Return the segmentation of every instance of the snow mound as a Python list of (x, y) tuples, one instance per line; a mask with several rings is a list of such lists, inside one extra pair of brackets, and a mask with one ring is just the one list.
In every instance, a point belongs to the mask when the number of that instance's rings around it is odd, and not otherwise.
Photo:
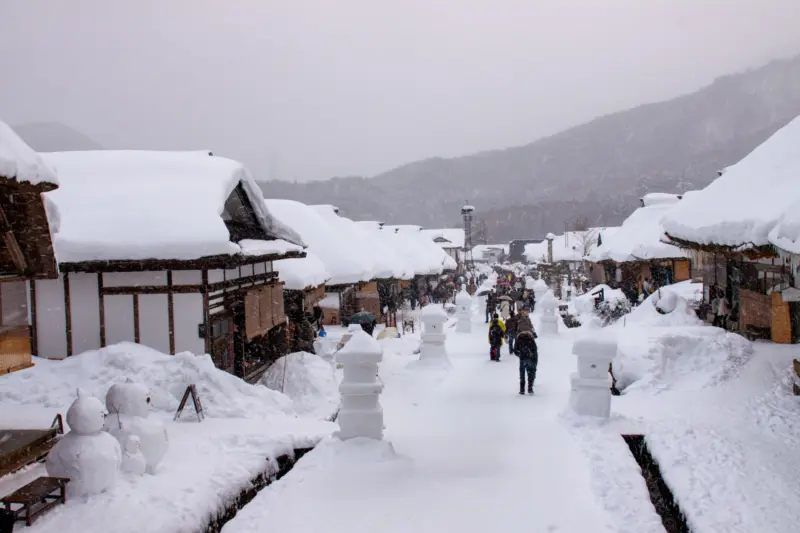
[[(623, 327), (628, 325), (665, 327), (676, 326), (693, 326), (703, 324), (685, 298), (676, 291), (662, 289), (649, 296), (626, 317)], [(616, 326), (619, 327), (619, 321)]]
[(668, 389), (697, 390), (715, 386), (736, 376), (741, 368), (751, 358), (753, 351), (752, 343), (740, 336), (717, 328), (705, 327), (687, 327), (679, 329), (650, 330), (646, 340), (635, 336), (620, 336), (617, 356), (612, 363), (618, 389), (628, 392), (639, 390), (660, 392)]
[(260, 383), (272, 390), (281, 391), (293, 400), (295, 409), (299, 414), (326, 419), (331, 418), (338, 410), (340, 403), (340, 396), (332, 365), (319, 356), (305, 352), (296, 352), (280, 358), (267, 370)]
[(188, 385), (195, 383), (205, 413), (208, 417), (229, 418), (258, 418), (266, 416), (293, 414), (292, 402), (287, 396), (258, 385), (252, 385), (215, 367), (210, 355), (196, 355), (186, 352), (171, 356), (138, 344), (123, 342), (99, 350), (86, 352), (58, 361), (35, 358), (36, 366), (0, 378), (0, 404), (35, 404), (45, 407), (65, 409), (73, 402), (76, 388), (82, 388), (96, 397), (103, 398), (111, 386), (131, 378), (147, 387), (150, 392), (151, 410), (174, 413)]

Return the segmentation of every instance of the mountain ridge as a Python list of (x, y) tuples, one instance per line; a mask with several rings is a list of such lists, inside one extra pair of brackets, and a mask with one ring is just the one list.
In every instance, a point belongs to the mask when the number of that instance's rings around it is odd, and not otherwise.
[(716, 171), (735, 162), (800, 113), (800, 55), (739, 73), (721, 76), (702, 89), (666, 101), (649, 103), (594, 118), (588, 122), (520, 146), (488, 150), (454, 158), (432, 157), (401, 165), (373, 177), (337, 177), (330, 180), (301, 183), (276, 181), (260, 182), (267, 196), (293, 199), (309, 203), (329, 203), (337, 205), (348, 218), (376, 219), (395, 224), (414, 223), (431, 228), (459, 224), (459, 207), (467, 200), (478, 208), (476, 217), (487, 225), (487, 238), (491, 240), (532, 237), (561, 229), (580, 215), (596, 225), (617, 224), (635, 208), (640, 195), (650, 191), (679, 192), (707, 185), (716, 175)]

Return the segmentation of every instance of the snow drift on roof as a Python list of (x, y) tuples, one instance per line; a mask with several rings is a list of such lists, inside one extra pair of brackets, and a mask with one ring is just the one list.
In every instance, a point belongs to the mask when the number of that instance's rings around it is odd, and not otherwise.
[[(370, 248), (377, 259), (379, 266), (375, 277), (382, 280), (391, 277), (396, 279), (409, 280), (413, 278), (415, 274), (413, 265), (408, 262), (402, 252), (402, 243), (397, 241), (393, 232), (382, 230), (380, 222), (370, 221), (357, 221), (356, 225), (360, 230), (368, 235), (371, 243)], [(391, 276), (384, 275), (391, 272)]]
[(370, 230), (348, 218), (337, 215), (331, 215), (338, 218), (337, 222), (341, 224), (352, 240), (360, 245), (365, 253), (371, 256), (374, 266), (373, 279), (407, 279), (404, 265), (399, 262), (395, 251), (387, 247), (383, 240), (379, 237), (375, 231)]
[(590, 260), (597, 261), (608, 259), (618, 262), (678, 258), (688, 257), (687, 252), (673, 245), (664, 242), (664, 232), (661, 222), (663, 217), (678, 206), (676, 195), (668, 195), (674, 197), (674, 201), (666, 200), (666, 197), (661, 197), (661, 201), (650, 203), (645, 202), (646, 207), (642, 207), (633, 212), (623, 223), (619, 229), (611, 235), (602, 237), (602, 245), (588, 256)]
[(384, 226), (382, 230), (395, 235), (395, 243), (400, 246), (401, 252), (412, 267), (416, 275), (437, 275), (443, 272), (448, 255), (445, 251), (422, 233), (420, 226), (408, 225), (399, 226)]
[(31, 148), (4, 122), (0, 121), (0, 176), (22, 182), (26, 182), (36, 185), (43, 183), (58, 185), (58, 179), (55, 172), (46, 164), (40, 155)]
[(648, 193), (640, 199), (644, 207), (667, 204), (676, 204), (681, 199), (681, 195), (666, 193)]
[(438, 239), (442, 239), (447, 242), (436, 242), (439, 246), (446, 249), (453, 248), (463, 248), (465, 240), (465, 231), (461, 228), (446, 228), (442, 229), (436, 229), (422, 230), (423, 234), (435, 242)]
[(290, 200), (267, 199), (266, 204), (271, 212), (277, 219), (290, 226), (301, 235), (310, 250), (323, 262), (330, 277), (327, 283), (331, 285), (348, 285), (368, 281), (372, 278), (374, 266), (370, 257), (366, 255), (361, 246), (354, 242), (337, 224), (333, 223), (314, 209), (302, 203)]
[(55, 169), (61, 181), (59, 189), (46, 193), (46, 198), (56, 206), (59, 216), (53, 223), (53, 243), (59, 263), (97, 260), (162, 259), (190, 260), (213, 255), (232, 255), (242, 253), (242, 246), (230, 241), (230, 235), (222, 216), (226, 200), (240, 182), (261, 225), (270, 235), (297, 245), (303, 244), (298, 234), (271, 218), (256, 185), (242, 163), (197, 152), (110, 151), (60, 152), (41, 154), (44, 161)]
[(290, 290), (296, 290), (300, 291), (313, 288), (323, 284), (329, 280), (331, 276), (322, 260), (309, 248), (306, 252), (306, 257), (300, 258), (294, 258), (275, 261), (273, 266), (279, 275), (279, 279), (284, 282), (285, 289)]
[(784, 214), (800, 197), (800, 117), (797, 117), (736, 164), (727, 168), (725, 172), (704, 189), (685, 196), (664, 218), (663, 225), (667, 233), (672, 237), (701, 244), (715, 244), (735, 247), (742, 246), (761, 246), (769, 243), (769, 234)]

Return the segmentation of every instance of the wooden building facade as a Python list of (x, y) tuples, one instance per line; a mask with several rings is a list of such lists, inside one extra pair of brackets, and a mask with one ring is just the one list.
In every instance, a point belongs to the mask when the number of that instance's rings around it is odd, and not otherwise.
[(29, 303), (28, 280), (54, 278), (58, 273), (50, 232), (43, 193), (56, 189), (55, 178), (35, 184), (18, 180), (13, 176), (0, 176), (0, 255), (0, 375), (32, 366), (32, 331), (29, 320), (31, 310)]

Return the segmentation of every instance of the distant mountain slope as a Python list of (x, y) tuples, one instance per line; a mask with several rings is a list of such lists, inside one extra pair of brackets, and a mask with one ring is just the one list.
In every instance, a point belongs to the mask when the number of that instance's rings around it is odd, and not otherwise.
[(350, 177), (298, 184), (276, 181), (261, 183), (269, 197), (288, 198), (310, 203), (330, 203), (339, 206), (347, 217), (358, 219), (377, 219), (392, 223), (413, 223), (437, 228), (458, 222), (460, 205), (467, 199), (477, 207), (477, 217), (486, 222), (488, 240), (533, 237), (563, 228), (564, 223), (584, 214), (591, 224), (604, 225), (617, 224), (636, 207), (638, 196), (649, 191), (679, 192), (707, 185), (716, 175), (717, 170), (734, 163), (800, 113), (800, 56), (739, 74), (722, 77), (697, 92), (668, 101), (646, 105), (602, 117), (524, 146), (450, 159), (435, 158), (407, 164), (372, 178)]
[(30, 123), (19, 125), (13, 127), (17, 134), (29, 145), (36, 150), (41, 152), (86, 150), (98, 150), (103, 148), (102, 146), (84, 134), (62, 123), (54, 122), (43, 122), (41, 123)]

